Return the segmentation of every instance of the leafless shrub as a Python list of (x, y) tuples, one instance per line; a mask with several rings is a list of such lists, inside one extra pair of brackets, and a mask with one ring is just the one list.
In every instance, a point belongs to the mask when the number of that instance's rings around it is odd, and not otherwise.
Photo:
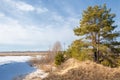
[(38, 58), (34, 58), (29, 62), (33, 64), (31, 65), (34, 65), (41, 68), (46, 71), (52, 71), (52, 65), (54, 65), (54, 59), (56, 55), (59, 51), (61, 51), (62, 48), (60, 43), (58, 40), (53, 46), (52, 50), (49, 50), (47, 54), (39, 59)]
[(55, 41), (55, 45), (54, 43), (50, 56), (51, 54), (51, 58), (53, 61), (55, 57), (58, 52), (62, 50), (62, 47), (60, 42), (58, 40), (56, 43)]

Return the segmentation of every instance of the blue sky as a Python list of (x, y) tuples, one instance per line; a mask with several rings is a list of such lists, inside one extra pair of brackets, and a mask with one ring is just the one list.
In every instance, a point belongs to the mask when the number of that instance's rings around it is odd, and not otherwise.
[[(120, 0), (112, 1), (114, 0), (1, 0), (0, 3), (0, 51), (28, 51), (47, 50), (52, 47), (52, 46), (56, 41), (60, 41), (63, 46), (64, 42), (66, 45), (65, 44), (66, 47), (71, 44), (71, 42), (77, 37), (75, 37), (73, 32), (73, 28), (79, 25), (79, 21), (82, 17), (82, 13), (88, 6), (101, 5), (105, 3), (106, 3), (107, 7), (112, 9), (112, 11), (111, 12), (116, 14), (115, 23), (119, 27), (120, 25)], [(116, 29), (120, 30), (120, 28), (118, 28)]]

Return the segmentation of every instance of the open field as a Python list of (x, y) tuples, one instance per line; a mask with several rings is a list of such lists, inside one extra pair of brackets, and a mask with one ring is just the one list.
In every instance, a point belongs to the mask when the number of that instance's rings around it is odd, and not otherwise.
[(43, 55), (47, 55), (48, 53), (48, 51), (24, 51), (26, 52), (22, 51), (24, 52), (16, 51), (14, 52), (0, 52), (0, 56), (30, 56)]

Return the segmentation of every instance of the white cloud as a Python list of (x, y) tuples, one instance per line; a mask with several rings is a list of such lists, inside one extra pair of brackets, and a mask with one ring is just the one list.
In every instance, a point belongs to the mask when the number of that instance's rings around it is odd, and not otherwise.
[(61, 41), (69, 41), (73, 35), (71, 32), (72, 31), (68, 28), (61, 28), (57, 29), (51, 28), (47, 27), (49, 28), (42, 28), (27, 26), (24, 27), (24, 26), (17, 24), (12, 24), (8, 26), (7, 24), (5, 25), (0, 25), (0, 43), (3, 44), (15, 44), (30, 45), (49, 45), (49, 43), (53, 43), (58, 40)]
[(31, 5), (22, 1), (12, 0), (4, 0), (2, 1), (8, 5), (6, 6), (13, 8), (13, 10), (24, 11), (24, 12), (33, 11), (36, 9)]
[(73, 33), (71, 28), (68, 27), (71, 25), (64, 24), (60, 24), (60, 25), (56, 27), (56, 25), (45, 25), (45, 24), (37, 26), (29, 25), (22, 25), (18, 22), (20, 21), (15, 20), (5, 16), (2, 20), (4, 20), (4, 22), (0, 22), (0, 44), (12, 44), (16, 45), (14, 44), (21, 45), (43, 45), (43, 46), (51, 44), (58, 40), (62, 42), (67, 42), (73, 39), (74, 39)]
[(30, 4), (26, 3), (22, 1), (12, 0), (5, 0), (7, 3), (7, 5), (8, 3), (10, 7), (14, 8), (14, 10), (21, 11), (25, 12), (34, 11), (41, 14), (42, 13), (44, 13), (48, 11), (48, 9), (44, 7), (36, 7)]
[(2, 13), (0, 13), (0, 17), (4, 17), (5, 15)]
[(15, 5), (15, 7), (20, 10), (23, 11), (34, 11), (35, 9), (33, 6), (23, 2), (17, 2), (13, 4)]
[(51, 18), (55, 21), (59, 22), (63, 22), (64, 20), (64, 18), (56, 13), (52, 12)]
[(48, 9), (46, 8), (38, 7), (40, 8), (36, 8), (36, 12), (39, 14), (43, 13), (48, 12)]
[[(63, 43), (65, 42), (68, 45), (75, 37), (73, 31), (73, 27), (78, 26), (76, 25), (80, 22), (79, 21), (77, 18), (70, 16), (72, 17), (66, 17), (62, 16), (58, 13), (53, 11), (51, 11), (44, 7), (35, 7), (24, 2), (12, 0), (8, 0), (9, 6), (13, 8), (11, 11), (12, 13), (10, 14), (15, 15), (16, 15), (20, 17), (20, 19), (14, 18), (6, 14), (0, 13), (0, 44), (7, 45), (12, 45), (33, 46), (39, 46), (43, 47), (48, 48), (48, 46), (53, 44), (55, 42), (59, 40), (60, 41)], [(28, 12), (30, 11), (34, 11), (38, 13), (39, 14), (47, 12), (44, 16), (41, 17), (41, 14), (40, 16), (36, 15), (34, 20), (33, 15), (32, 15), (28, 13), (29, 16), (25, 15), (27, 14), (23, 15), (19, 14), (21, 12)], [(33, 22), (29, 22), (29, 20), (33, 20)], [(35, 22), (42, 22), (37, 24)], [(38, 19), (37, 17), (39, 17), (39, 21)], [(34, 49), (36, 48), (34, 47), (33, 47)], [(44, 19), (41, 18), (43, 17)], [(12, 11), (13, 9), (13, 13)], [(16, 12), (18, 13), (15, 13)]]

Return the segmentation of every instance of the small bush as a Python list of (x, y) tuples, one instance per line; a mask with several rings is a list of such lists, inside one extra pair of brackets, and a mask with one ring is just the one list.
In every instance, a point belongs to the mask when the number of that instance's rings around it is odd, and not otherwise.
[(114, 56), (108, 56), (102, 60), (101, 63), (102, 65), (114, 68), (115, 67), (119, 67), (120, 65), (120, 59)]
[(59, 51), (55, 57), (55, 64), (58, 65), (60, 65), (63, 61), (64, 63), (65, 58), (64, 60), (64, 54), (63, 54), (60, 52)]

